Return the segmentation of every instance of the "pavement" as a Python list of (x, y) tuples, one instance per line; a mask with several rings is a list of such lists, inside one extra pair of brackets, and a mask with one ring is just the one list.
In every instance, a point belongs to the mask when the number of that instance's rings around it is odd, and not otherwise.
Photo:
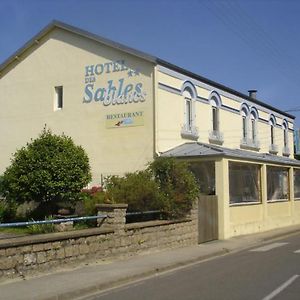
[(274, 239), (279, 238), (293, 234), (300, 233), (300, 226), (297, 225), (269, 231), (262, 233), (248, 235), (236, 237), (226, 240), (222, 240), (214, 241), (192, 246), (139, 255), (127, 259), (102, 262), (85, 265), (78, 268), (55, 272), (37, 277), (18, 279), (0, 283), (0, 300), (30, 300), (40, 299), (38, 300), (82, 299), (86, 296), (96, 293), (102, 290), (118, 286), (163, 272), (182, 267), (219, 256), (244, 250), (269, 241)]

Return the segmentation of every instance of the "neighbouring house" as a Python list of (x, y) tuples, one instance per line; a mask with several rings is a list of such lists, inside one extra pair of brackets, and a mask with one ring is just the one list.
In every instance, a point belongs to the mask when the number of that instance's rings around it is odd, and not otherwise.
[(93, 175), (93, 184), (99, 184), (105, 176), (143, 169), (156, 155), (171, 156), (190, 161), (192, 170), (196, 174), (203, 194), (218, 195), (218, 238), (223, 239), (237, 235), (251, 233), (300, 223), (300, 161), (293, 159), (293, 143), (294, 117), (257, 99), (255, 89), (247, 95), (152, 56), (63, 23), (55, 21), (46, 27), (0, 66), (0, 100), (2, 108), (0, 112), (0, 175), (10, 163), (11, 155), (32, 138), (37, 137), (45, 125), (55, 133), (65, 133), (85, 148), (89, 156)]

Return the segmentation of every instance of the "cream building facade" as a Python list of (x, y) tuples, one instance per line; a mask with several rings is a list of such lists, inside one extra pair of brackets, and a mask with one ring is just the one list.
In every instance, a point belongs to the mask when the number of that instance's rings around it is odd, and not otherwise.
[(300, 170), (300, 163), (293, 159), (293, 141), (294, 117), (256, 99), (256, 90), (246, 95), (149, 55), (60, 22), (54, 21), (45, 28), (0, 66), (0, 100), (2, 107), (0, 114), (0, 156), (0, 174), (4, 172), (14, 152), (40, 133), (45, 125), (57, 134), (65, 133), (85, 148), (89, 156), (93, 175), (93, 184), (99, 184), (106, 175), (119, 175), (144, 168), (157, 155), (173, 156), (190, 161), (204, 193), (218, 195), (219, 238), (226, 238), (236, 235), (250, 233), (300, 223)]

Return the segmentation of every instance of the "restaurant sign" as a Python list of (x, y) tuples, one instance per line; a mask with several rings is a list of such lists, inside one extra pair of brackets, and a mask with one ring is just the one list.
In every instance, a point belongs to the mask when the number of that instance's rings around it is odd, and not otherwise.
[(144, 124), (144, 112), (142, 111), (137, 111), (135, 112), (116, 113), (108, 114), (106, 116), (106, 128), (117, 128), (124, 127), (143, 126)]

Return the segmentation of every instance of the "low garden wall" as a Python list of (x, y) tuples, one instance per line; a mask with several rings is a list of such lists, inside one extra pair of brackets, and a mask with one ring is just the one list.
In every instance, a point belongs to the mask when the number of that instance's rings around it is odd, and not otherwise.
[(94, 261), (98, 259), (105, 260), (118, 257), (127, 257), (140, 253), (197, 244), (198, 235), (197, 206), (196, 204), (187, 219), (174, 221), (165, 220), (126, 224), (125, 220), (127, 205), (103, 205), (98, 207), (99, 213), (107, 215), (101, 222), (99, 218), (99, 227), (75, 231), (52, 233), (39, 235), (18, 237), (4, 240), (0, 240), (0, 281), (12, 278), (26, 276), (48, 271), (54, 268), (66, 267), (77, 265), (81, 262)]

